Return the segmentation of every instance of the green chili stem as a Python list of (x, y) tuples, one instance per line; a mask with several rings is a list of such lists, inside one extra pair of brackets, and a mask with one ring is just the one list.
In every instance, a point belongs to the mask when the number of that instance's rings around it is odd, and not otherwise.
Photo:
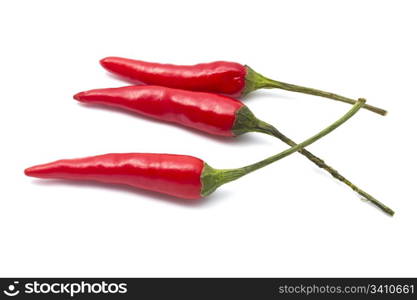
[(354, 115), (365, 103), (365, 99), (359, 99), (355, 105), (343, 116), (335, 122), (315, 135), (311, 137), (303, 142), (291, 148), (253, 164), (243, 167), (237, 169), (233, 169), (223, 170), (225, 172), (229, 172), (230, 176), (226, 182), (232, 181), (237, 179), (245, 175), (268, 165), (289, 155), (313, 143), (322, 137), (326, 135), (341, 125)]
[[(325, 170), (330, 173), (333, 177), (342, 182), (348, 186), (353, 190), (370, 202), (378, 207), (386, 213), (390, 215), (394, 215), (394, 211), (358, 187), (346, 178), (340, 174), (337, 170), (328, 165), (321, 159), (305, 149), (300, 149), (299, 152), (319, 167)], [(276, 137), (290, 146), (295, 146), (298, 144), (289, 138), (283, 134), (277, 129), (273, 126), (264, 122), (260, 121), (258, 130), (262, 132)]]
[[(330, 133), (349, 119), (365, 104), (365, 99), (359, 99), (353, 107), (343, 116), (338, 120), (332, 124), (315, 135), (306, 140), (305, 141), (286, 150), (256, 163), (241, 168), (233, 169), (227, 169), (217, 170), (217, 174), (221, 174), (221, 182), (219, 182), (217, 186), (219, 186), (223, 184), (237, 179), (254, 171), (264, 167), (289, 155), (295, 152), (299, 151), (305, 147), (313, 143), (322, 137)], [(385, 212), (390, 215), (394, 215), (394, 211), (377, 200), (370, 195), (366, 193), (361, 190), (357, 189), (357, 192), (366, 198)]]
[[(268, 79), (268, 85), (264, 88), (277, 88), (290, 91), (319, 96), (339, 101), (351, 104), (354, 104), (356, 101), (352, 99), (336, 94), (316, 89), (286, 83), (274, 80)], [(365, 104), (363, 107), (364, 108), (381, 115), (386, 115), (387, 111), (383, 109), (370, 105)]]
[[(337, 94), (316, 89), (297, 85), (287, 83), (271, 79), (264, 76), (254, 71), (250, 67), (246, 66), (248, 69), (248, 80), (252, 82), (249, 89), (246, 93), (250, 92), (252, 90), (262, 88), (276, 88), (294, 92), (296, 92), (318, 96), (319, 96), (339, 101), (347, 103), (352, 104), (356, 103), (356, 100), (345, 97)], [(371, 105), (366, 104), (362, 107), (364, 108), (378, 114), (382, 115), (386, 115), (388, 111)]]

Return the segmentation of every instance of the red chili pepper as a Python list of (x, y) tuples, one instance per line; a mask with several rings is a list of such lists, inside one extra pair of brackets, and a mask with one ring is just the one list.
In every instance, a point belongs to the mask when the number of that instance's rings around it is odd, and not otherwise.
[(32, 167), (25, 170), (25, 175), (42, 178), (55, 178), (75, 180), (89, 180), (108, 183), (124, 184), (139, 188), (167, 194), (186, 199), (197, 199), (201, 197), (201, 182), (200, 178), (204, 167), (204, 162), (197, 158), (191, 156), (167, 154), (135, 153), (125, 153), (123, 154), (108, 154), (76, 159), (59, 160), (54, 162)]
[[(248, 66), (245, 66), (238, 63), (222, 61), (192, 65), (178, 65), (154, 63), (117, 57), (107, 57), (100, 61), (101, 65), (109, 71), (119, 75), (141, 83), (197, 91), (217, 93), (228, 95), (235, 97), (243, 96), (255, 90), (263, 88), (276, 88), (319, 96), (347, 103), (354, 104), (356, 100), (344, 97), (336, 94), (315, 89), (286, 83), (270, 79), (256, 72)], [(365, 105), (364, 108), (379, 114), (384, 115), (388, 112), (384, 110), (370, 105)]]
[[(259, 162), (237, 169), (214, 169), (200, 159), (190, 156), (166, 154), (133, 153), (123, 154), (108, 154), (78, 159), (62, 160), (25, 169), (25, 175), (42, 178), (54, 178), (76, 180), (89, 180), (107, 183), (124, 184), (187, 199), (197, 199), (209, 195), (222, 185), (234, 180), (283, 158), (309, 145), (332, 131), (349, 119), (363, 106), (365, 100), (359, 100), (342, 118), (312, 137), (302, 143)], [(380, 202), (374, 203), (386, 212), (392, 215), (394, 212)]]
[(239, 112), (245, 107), (242, 102), (225, 96), (207, 93), (189, 91), (156, 86), (126, 86), (128, 87), (99, 89), (82, 92), (74, 95), (74, 99), (78, 100), (85, 103), (95, 103), (113, 106), (133, 111), (137, 113), (165, 121), (179, 124), (190, 127), (216, 135), (227, 136), (231, 136), (236, 135), (241, 128), (236, 128), (239, 124), (245, 121)]
[[(213, 134), (224, 136), (235, 136), (250, 132), (261, 132), (278, 138), (290, 146), (296, 146), (295, 142), (288, 138), (273, 126), (259, 119), (240, 101), (229, 97), (216, 94), (188, 91), (157, 86), (127, 86), (129, 87), (99, 89), (87, 91), (76, 94), (74, 98), (85, 103), (97, 103), (121, 108), (129, 110), (165, 121), (176, 123)], [(356, 192), (365, 198), (372, 201), (373, 197), (358, 187), (321, 159), (305, 149), (301, 149), (300, 153), (321, 168), (327, 171), (335, 178), (344, 183)]]

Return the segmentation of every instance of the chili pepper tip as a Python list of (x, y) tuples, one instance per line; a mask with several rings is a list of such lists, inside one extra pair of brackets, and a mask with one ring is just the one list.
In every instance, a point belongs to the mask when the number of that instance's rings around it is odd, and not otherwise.
[(76, 100), (81, 101), (82, 101), (81, 97), (83, 93), (84, 92), (80, 92), (76, 94), (72, 97)]
[(24, 172), (26, 176), (42, 178), (43, 177), (42, 175), (46, 172), (44, 171), (49, 171), (48, 165), (47, 164), (43, 165), (42, 164), (40, 165), (36, 165), (25, 169)]
[(112, 57), (106, 57), (102, 59), (99, 61), (99, 62), (102, 67), (106, 68), (107, 64), (110, 60), (111, 63)]
[(26, 169), (25, 168), (24, 172), (26, 176), (33, 176), (34, 173), (36, 173), (36, 169), (35, 171), (33, 167), (31, 167)]

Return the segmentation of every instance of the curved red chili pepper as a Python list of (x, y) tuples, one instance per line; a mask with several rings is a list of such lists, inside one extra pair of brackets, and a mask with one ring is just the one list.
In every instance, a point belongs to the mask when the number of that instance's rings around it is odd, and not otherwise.
[(191, 66), (183, 66), (168, 64), (160, 64), (116, 57), (107, 57), (100, 61), (101, 65), (108, 70), (121, 76), (143, 83), (196, 91), (200, 91), (227, 94), (228, 95), (239, 96), (245, 87), (245, 78), (247, 71), (245, 67), (237, 63), (221, 61), (199, 64)]
[[(210, 194), (223, 184), (232, 181), (281, 159), (313, 143), (338, 127), (355, 114), (364, 104), (365, 100), (359, 100), (345, 115), (331, 125), (312, 137), (297, 145), (282, 152), (258, 162), (238, 169), (214, 169), (200, 159), (191, 156), (167, 154), (134, 153), (120, 154), (109, 154), (76, 159), (60, 160), (51, 163), (35, 166), (25, 170), (25, 175), (41, 178), (54, 178), (76, 180), (89, 180), (107, 183), (122, 184), (162, 193), (186, 199), (197, 199)], [(376, 200), (372, 202), (390, 215), (395, 214), (392, 210)]]
[[(248, 66), (233, 62), (220, 61), (191, 65), (182, 65), (164, 64), (148, 62), (118, 57), (106, 57), (100, 61), (101, 65), (109, 71), (129, 79), (142, 83), (196, 91), (218, 93), (228, 95), (235, 97), (243, 96), (258, 89), (265, 88), (276, 88), (319, 96), (351, 104), (355, 104), (356, 100), (332, 93), (270, 79), (256, 72)], [(363, 107), (378, 114), (384, 115), (388, 112), (384, 110), (367, 104)]]
[(108, 154), (83, 158), (60, 160), (45, 164), (32, 167), (25, 170), (25, 174), (29, 176), (41, 178), (53, 178), (75, 180), (89, 180), (107, 183), (124, 184), (139, 188), (162, 193), (186, 199), (197, 199), (201, 197), (201, 182), (200, 178), (204, 167), (204, 162), (197, 158), (191, 156), (167, 154), (135, 153), (126, 153), (122, 154)]
[(236, 122), (237, 112), (245, 105), (237, 100), (223, 96), (214, 94), (188, 91), (156, 86), (126, 86), (128, 87), (100, 89), (92, 90), (79, 93), (74, 96), (75, 99), (86, 103), (96, 103), (118, 107), (165, 121), (179, 124), (217, 135), (226, 136), (234, 136), (233, 129)]

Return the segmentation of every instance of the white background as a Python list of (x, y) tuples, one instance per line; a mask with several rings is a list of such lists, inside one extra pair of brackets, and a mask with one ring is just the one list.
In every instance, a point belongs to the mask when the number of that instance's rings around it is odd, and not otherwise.
[[(417, 105), (416, 92), (416, 4), (412, 1), (213, 1), (2, 1), (0, 5), (1, 54), (0, 75), (1, 92), (0, 219), (0, 276), (417, 276), (416, 247), (416, 156), (415, 137)], [(243, 166), (286, 149), (286, 145), (268, 136), (254, 133), (234, 139), (223, 139), (118, 111), (82, 105), (72, 99), (73, 94), (86, 89), (123, 86), (123, 82), (112, 77), (99, 66), (98, 60), (106, 56), (121, 56), (151, 61), (181, 64), (226, 60), (247, 64), (262, 74), (279, 80), (324, 89), (355, 98), (366, 97), (369, 103), (388, 109), (386, 118), (363, 110), (339, 129), (310, 147), (312, 151), (367, 191), (397, 211), (393, 219), (364, 202), (354, 193), (300, 155), (296, 154), (223, 187), (197, 205), (181, 205), (166, 197), (122, 187), (42, 181), (23, 176), (24, 167), (63, 158), (71, 158), (113, 152), (158, 152), (188, 154), (202, 158), (214, 167), (227, 168)], [(252, 93), (245, 101), (258, 117), (275, 125), (296, 141), (301, 141), (333, 122), (349, 109), (349, 105), (311, 96), (271, 90)]]

